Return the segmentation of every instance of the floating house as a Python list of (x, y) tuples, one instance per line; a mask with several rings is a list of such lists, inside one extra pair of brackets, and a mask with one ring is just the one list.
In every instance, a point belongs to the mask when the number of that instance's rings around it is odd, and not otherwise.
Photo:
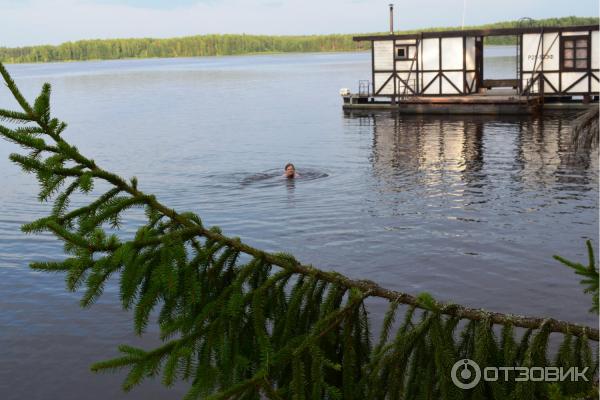
[[(598, 100), (600, 82), (599, 47), (599, 26), (527, 27), (504, 29), (439, 31), (413, 34), (393, 34), (393, 11), (390, 7), (390, 34), (354, 37), (354, 41), (371, 41), (371, 79), (359, 82), (358, 93), (353, 93), (348, 89), (341, 89), (345, 109), (392, 109), (408, 113), (533, 113), (545, 108), (570, 106)], [(515, 75), (492, 80), (484, 78), (484, 39), (491, 36), (514, 36), (516, 44)]]

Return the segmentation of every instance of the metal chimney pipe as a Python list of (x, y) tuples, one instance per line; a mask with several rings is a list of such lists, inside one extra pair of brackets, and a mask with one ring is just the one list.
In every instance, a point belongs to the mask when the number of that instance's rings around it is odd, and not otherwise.
[(389, 19), (390, 25), (390, 34), (393, 35), (394, 31), (394, 17), (393, 12), (394, 4), (389, 4), (390, 15)]

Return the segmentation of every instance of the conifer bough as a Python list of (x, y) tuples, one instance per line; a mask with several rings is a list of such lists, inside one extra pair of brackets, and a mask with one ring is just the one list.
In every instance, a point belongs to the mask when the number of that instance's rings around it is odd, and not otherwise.
[[(67, 125), (50, 115), (50, 85), (46, 83), (32, 106), (24, 97), (0, 62), (0, 74), (22, 110), (0, 110), (0, 118), (11, 126), (0, 126), (0, 135), (30, 151), (27, 155), (11, 154), (10, 159), (29, 173), (35, 173), (40, 185), (39, 201), (54, 200), (51, 214), (21, 227), (25, 233), (50, 231), (64, 242), (66, 260), (30, 264), (36, 270), (65, 273), (68, 290), (84, 287), (81, 306), (89, 306), (97, 300), (110, 276), (118, 275), (121, 307), (134, 313), (134, 331), (141, 335), (146, 329), (151, 312), (157, 308), (162, 346), (151, 350), (120, 346), (121, 357), (95, 364), (92, 371), (129, 369), (123, 388), (128, 391), (147, 377), (161, 377), (167, 387), (180, 379), (190, 383), (185, 399), (301, 399), (532, 398), (587, 395), (597, 390), (597, 366), (590, 341), (598, 341), (598, 329), (553, 319), (510, 315), (439, 302), (426, 293), (416, 296), (386, 289), (371, 281), (350, 279), (338, 273), (325, 271), (300, 263), (289, 254), (265, 252), (222, 234), (218, 227), (206, 228), (196, 214), (177, 212), (159, 202), (155, 196), (138, 191), (136, 178), (126, 180), (98, 166), (60, 136)], [(576, 382), (483, 382), (470, 391), (461, 390), (452, 383), (450, 373), (453, 363), (466, 357), (482, 366), (554, 366), (588, 368), (588, 380)], [(373, 343), (365, 298), (379, 297), (390, 302), (377, 343)], [(125, 240), (117, 234), (123, 214), (133, 207), (144, 207), (147, 217), (132, 240)], [(76, 191), (91, 195), (95, 180), (106, 181), (112, 188), (80, 208), (70, 207), (69, 201)], [(597, 269), (591, 251), (589, 268), (570, 263), (577, 273), (586, 274), (597, 299)], [(561, 336), (561, 345), (552, 361), (547, 345), (552, 332)], [(403, 322), (394, 323), (403, 305)], [(520, 334), (513, 328), (524, 328)]]

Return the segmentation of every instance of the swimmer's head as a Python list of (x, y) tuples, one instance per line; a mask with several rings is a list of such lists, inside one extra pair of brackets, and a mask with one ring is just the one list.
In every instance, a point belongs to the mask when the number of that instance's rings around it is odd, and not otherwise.
[(290, 179), (295, 177), (295, 166), (291, 163), (287, 163), (284, 168), (284, 176)]

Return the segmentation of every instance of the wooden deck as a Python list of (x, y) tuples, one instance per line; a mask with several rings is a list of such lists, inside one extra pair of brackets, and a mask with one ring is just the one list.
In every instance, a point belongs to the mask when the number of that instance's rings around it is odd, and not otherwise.
[(538, 98), (514, 95), (494, 95), (486, 93), (487, 94), (474, 94), (466, 96), (421, 96), (407, 97), (398, 101), (399, 103), (412, 104), (536, 104), (540, 102)]
[(531, 114), (539, 112), (541, 108), (541, 100), (537, 97), (530, 97), (514, 95), (508, 90), (503, 91), (490, 91), (485, 93), (462, 96), (410, 96), (397, 101), (397, 103), (368, 101), (369, 99), (353, 98), (343, 104), (344, 110), (390, 110), (402, 113), (421, 114), (495, 114)]

